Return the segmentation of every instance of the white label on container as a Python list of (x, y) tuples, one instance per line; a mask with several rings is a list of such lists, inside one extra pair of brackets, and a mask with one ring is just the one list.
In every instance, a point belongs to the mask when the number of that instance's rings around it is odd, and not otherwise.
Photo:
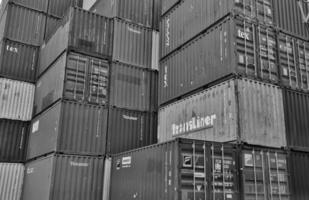
[(71, 166), (80, 167), (87, 167), (90, 165), (87, 163), (82, 163), (71, 161), (70, 160), (70, 164)]
[(131, 116), (123, 115), (123, 118), (129, 120), (133, 120), (137, 121), (139, 119), (136, 117)]
[(34, 168), (27, 168), (27, 174), (30, 174), (34, 172)]
[(32, 133), (34, 133), (38, 131), (39, 129), (39, 120), (34, 123), (33, 124), (32, 129)]
[(133, 29), (134, 28), (128, 27), (128, 29), (129, 31), (134, 33), (141, 34), (141, 31)]
[(244, 160), (245, 166), (253, 166), (253, 155), (251, 154), (244, 154)]
[(123, 168), (127, 168), (130, 167), (132, 159), (131, 156), (127, 156), (129, 157), (123, 157), (122, 160), (122, 166)]
[(226, 196), (228, 199), (232, 199), (232, 194), (227, 194), (227, 196)]

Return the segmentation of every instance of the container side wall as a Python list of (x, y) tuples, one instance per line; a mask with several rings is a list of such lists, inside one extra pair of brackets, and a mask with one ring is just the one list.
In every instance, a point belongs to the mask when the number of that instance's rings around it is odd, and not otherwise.
[(3, 162), (24, 162), (26, 153), (27, 145), (29, 130), (29, 123), (19, 121), (5, 120), (0, 120), (0, 161)]
[(29, 121), (31, 120), (33, 107), (34, 95), (35, 86), (31, 84), (23, 82), (15, 81), (7, 79), (1, 78), (0, 81), (0, 118), (10, 119), (14, 120)]
[(61, 23), (61, 18), (50, 16), (47, 15), (46, 20), (46, 24), (44, 36), (44, 41), (48, 41), (54, 32), (54, 28), (55, 30), (59, 25), (60, 21)]
[(0, 48), (2, 48), (0, 59), (0, 72), (2, 76), (13, 79), (18, 80), (29, 82), (35, 82), (35, 75), (37, 67), (37, 63), (39, 52), (39, 48), (32, 46), (12, 41), (8, 40), (3, 40)]
[[(60, 17), (60, 18), (64, 16), (71, 6), (75, 7), (82, 7), (83, 3), (83, 0), (49, 0), (48, 13), (50, 15), (57, 16), (55, 17)], [(86, 1), (88, 0), (84, 0)]]
[(239, 120), (241, 139), (242, 140), (250, 144), (260, 145), (274, 147), (286, 147), (286, 142), (284, 116), (283, 104), (282, 91), (278, 86), (261, 82), (249, 80), (250, 79), (242, 79), (238, 81), (239, 107)]
[(235, 80), (230, 80), (216, 86), (193, 95), (161, 108), (159, 111), (158, 140), (162, 142), (170, 140), (177, 137), (224, 142), (237, 140), (237, 111), (235, 91)]
[(308, 135), (309, 127), (308, 121), (309, 113), (309, 95), (307, 94), (294, 91), (290, 90), (284, 89), (283, 93), (284, 107), (285, 112), (286, 134), (288, 146), (292, 147), (307, 148), (309, 149), (309, 133)]
[(102, 196), (104, 171), (104, 158), (91, 157), (71, 156), (62, 156), (58, 155), (60, 156), (56, 156), (55, 169), (53, 185), (51, 192), (50, 200), (68, 199), (83, 200), (87, 199), (96, 200), (101, 200)]
[(10, 200), (19, 200), (21, 197), (22, 189), (24, 174), (24, 167), (22, 164), (18, 164), (12, 163), (13, 164), (7, 163), (0, 163), (0, 187), (1, 191), (0, 196), (1, 199)]
[(147, 28), (131, 23), (119, 19), (115, 19), (114, 28), (113, 60), (145, 68), (151, 68), (152, 54), (152, 37), (153, 32), (151, 29)]
[(50, 0), (9, 0), (9, 2), (13, 2), (13, 3), (21, 5), (25, 7), (26, 7), (39, 11), (47, 12), (48, 1)]
[(156, 114), (148, 112), (142, 112), (126, 110), (121, 109), (111, 108), (109, 111), (108, 134), (108, 144), (107, 148), (109, 153), (117, 153), (137, 148), (156, 143)]

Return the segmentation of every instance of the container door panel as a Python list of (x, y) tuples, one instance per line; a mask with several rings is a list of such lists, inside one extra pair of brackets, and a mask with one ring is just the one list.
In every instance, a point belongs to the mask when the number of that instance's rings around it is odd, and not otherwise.
[(300, 89), (307, 91), (309, 90), (309, 43), (307, 42), (302, 41), (298, 41), (296, 45), (297, 45), (297, 52), (299, 72), (299, 78), (300, 86), (299, 84)]

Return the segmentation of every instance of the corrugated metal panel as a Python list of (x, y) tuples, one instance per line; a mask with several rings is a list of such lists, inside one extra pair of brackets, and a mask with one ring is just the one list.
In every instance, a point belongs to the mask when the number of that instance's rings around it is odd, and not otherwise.
[[(37, 82), (36, 86), (35, 101), (35, 106), (34, 113), (37, 114), (61, 98), (82, 102), (103, 105), (107, 104), (108, 98), (109, 66), (109, 64), (106, 60), (98, 59), (93, 57), (85, 56), (84, 55), (70, 52), (70, 53), (65, 52), (57, 60), (40, 78)], [(55, 77), (59, 77), (56, 80)]]
[(106, 157), (105, 161), (104, 172), (104, 180), (103, 185), (104, 183), (103, 190), (103, 199), (101, 200), (109, 200), (110, 187), (111, 177), (111, 172), (112, 158), (110, 157)]
[(172, 8), (175, 4), (179, 2), (181, 0), (162, 0), (162, 6), (161, 15), (165, 14), (168, 10)]
[(157, 30), (158, 32), (159, 30), (161, 16), (162, 2), (161, 0), (160, 0), (153, 0), (153, 29)]
[(272, 24), (273, 20), (272, 5), (270, 0), (260, 1), (242, 1), (220, 0), (222, 1), (214, 0), (206, 0), (208, 1), (198, 0), (194, 1), (188, 0), (183, 0), (171, 10), (162, 17), (160, 26), (161, 28), (162, 52), (161, 56), (163, 57), (195, 36), (225, 16), (231, 13), (238, 13), (253, 20), (259, 20), (261, 23)]
[(273, 0), (274, 14), (275, 22), (278, 28), (293, 35), (297, 35), (304, 38), (304, 39), (308, 39), (309, 35), (308, 23), (308, 19), (306, 19), (309, 12), (309, 8), (306, 1), (290, 0)]
[[(49, 0), (48, 10), (48, 14), (51, 15), (58, 17), (63, 17), (72, 5), (74, 7), (79, 7), (81, 8), (83, 4), (83, 0)], [(89, 0), (84, 0), (87, 1)]]
[(7, 17), (1, 20), (6, 20), (6, 24), (4, 32), (5, 37), (12, 40), (17, 41), (24, 43), (38, 46), (42, 44), (45, 29), (46, 17), (43, 13), (12, 4), (7, 7)]
[(91, 11), (98, 14), (109, 17), (118, 17), (124, 19), (125, 19), (134, 23), (140, 24), (147, 27), (152, 28), (153, 26), (152, 21), (153, 23), (153, 0), (142, 0), (144, 1), (136, 0), (125, 0), (127, 1), (119, 0), (100, 0), (91, 8), (90, 12)]
[(47, 41), (50, 39), (55, 31), (55, 29), (59, 26), (59, 22), (60, 23), (62, 18), (61, 18), (50, 16), (47, 15), (46, 20), (46, 24), (44, 36), (44, 40)]
[(190, 140), (178, 140), (160, 144), (128, 152), (113, 156), (112, 165), (110, 199), (116, 200), (120, 200), (132, 195), (141, 199), (154, 200), (168, 200), (175, 199), (179, 200), (202, 199), (228, 199), (235, 200), (239, 199), (239, 193), (237, 173), (237, 164), (238, 164), (236, 151), (229, 145)]
[(241, 152), (240, 156), (242, 162), (240, 166), (241, 174), (241, 184), (243, 191), (242, 195), (244, 199), (248, 200), (253, 199), (270, 199), (283, 199), (287, 200), (291, 199), (290, 194), (290, 189), (289, 178), (290, 176), (288, 168), (288, 163), (287, 154), (283, 151), (271, 149), (262, 149), (249, 147), (245, 147)]
[(29, 131), (29, 123), (25, 122), (8, 120), (2, 120), (4, 119), (0, 120), (0, 161), (3, 162), (24, 162), (25, 160), (27, 144)]
[(309, 167), (309, 154), (307, 153), (296, 152), (292, 152), (290, 156), (289, 162), (291, 178), (291, 187), (292, 199), (295, 200), (307, 200), (309, 195), (309, 189), (308, 191), (309, 185), (309, 181), (308, 183), (309, 177), (308, 169)]
[(114, 33), (113, 56), (113, 60), (141, 67), (147, 68), (151, 68), (152, 60), (152, 48), (153, 34), (153, 30), (136, 24), (130, 23), (126, 21), (115, 18), (114, 21)]
[(42, 72), (48, 68), (56, 59), (59, 56), (63, 53), (65, 49), (72, 49), (79, 52), (89, 55), (93, 55), (103, 57), (110, 57), (112, 48), (111, 45), (112, 20), (102, 16), (94, 14), (90, 12), (76, 8), (72, 8), (70, 12), (66, 16), (63, 20), (53, 36), (41, 47), (41, 51), (39, 71), (38, 75), (42, 74)]
[(38, 11), (47, 12), (48, 0), (2, 0), (0, 11), (0, 15), (2, 13), (3, 9), (5, 9), (8, 4), (11, 3), (17, 4), (22, 6), (25, 7), (33, 9)]
[(1, 78), (0, 79), (0, 118), (10, 119), (17, 120), (26, 121), (30, 121), (32, 116), (33, 105), (34, 97), (35, 86), (33, 84)]
[(284, 89), (283, 91), (283, 95), (285, 115), (287, 142), (290, 147), (301, 148), (305, 148), (309, 149), (309, 125), (308, 121), (309, 115), (309, 94), (302, 93), (295, 91)]
[(31, 82), (35, 82), (35, 75), (37, 67), (37, 63), (39, 54), (39, 47), (32, 46), (21, 43), (8, 40), (2, 40), (0, 49), (2, 49), (0, 57), (0, 76), (22, 81)]
[(40, 115), (33, 119), (31, 126), (32, 128), (30, 134), (28, 150), (28, 158), (33, 158), (48, 153), (57, 151), (67, 153), (87, 155), (103, 155), (105, 151), (107, 124), (107, 114), (108, 110), (106, 108), (93, 105), (82, 104), (66, 101), (61, 102), (61, 101)]
[(41, 159), (30, 162), (26, 165), (27, 173), (25, 176), (25, 181), (23, 193), (23, 200), (43, 200), (41, 199), (50, 200), (68, 199), (83, 200), (87, 199), (96, 200), (101, 200), (102, 198), (104, 164), (104, 158), (98, 157), (89, 157), (65, 155), (52, 155)]
[(143, 68), (136, 67), (119, 63), (113, 63), (111, 69), (110, 92), (110, 105), (120, 108), (124, 108), (133, 110), (148, 111), (154, 111), (157, 107), (157, 103), (156, 99), (157, 95), (157, 90), (155, 90), (157, 82), (156, 82), (158, 74), (157, 72), (148, 70)]
[(159, 96), (159, 103), (162, 104), (219, 79), (234, 74), (239, 74), (251, 77), (259, 78), (268, 81), (278, 83), (278, 78), (277, 47), (275, 30), (264, 26), (256, 26), (248, 21), (238, 17), (234, 18), (228, 16), (218, 24), (183, 47), (161, 61), (160, 66), (160, 77), (159, 85), (160, 89)]
[(299, 88), (302, 90), (309, 91), (309, 42), (301, 40), (297, 40), (296, 45), (297, 56), (299, 75)]
[(159, 116), (158, 136), (159, 142), (167, 141), (176, 137), (181, 137), (206, 140), (221, 142), (225, 142), (239, 140), (251, 144), (275, 147), (282, 147), (286, 146), (284, 115), (281, 89), (277, 86), (247, 79), (232, 79), (173, 103), (160, 109)]
[(21, 164), (0, 163), (0, 191), (1, 191), (0, 195), (0, 199), (7, 200), (20, 200), (22, 191), (23, 180), (24, 176), (24, 166)]
[(109, 113), (108, 131), (108, 135), (107, 152), (112, 154), (122, 152), (128, 150), (134, 149), (156, 143), (156, 138), (157, 130), (156, 132), (157, 122), (156, 113), (144, 112), (133, 111), (121, 109), (114, 108), (110, 108)]

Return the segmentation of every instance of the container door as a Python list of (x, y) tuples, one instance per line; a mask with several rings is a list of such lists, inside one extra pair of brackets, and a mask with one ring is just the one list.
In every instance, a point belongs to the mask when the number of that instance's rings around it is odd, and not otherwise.
[(210, 187), (211, 197), (212, 200), (238, 200), (238, 194), (236, 170), (236, 157), (233, 150), (224, 148), (223, 144), (217, 146), (213, 145), (210, 150), (211, 154), (211, 183)]
[(259, 60), (260, 70), (259, 68), (260, 73), (259, 76), (264, 80), (266, 80), (274, 82), (278, 82), (279, 78), (278, 77), (277, 53), (276, 31), (273, 29), (261, 26), (258, 26), (257, 29), (258, 38), (259, 46)]
[(279, 48), (279, 54), (281, 77), (281, 81), (283, 85), (288, 86), (293, 88), (297, 88), (298, 86), (298, 78), (297, 74), (295, 53), (294, 44), (295, 40), (290, 37), (286, 35), (281, 34), (278, 38)]
[(304, 41), (302, 41), (298, 40), (296, 46), (297, 44), (297, 53), (299, 69), (300, 89), (308, 91), (309, 89), (309, 43)]
[(99, 59), (91, 58), (90, 57), (88, 65), (89, 65), (88, 71), (89, 69), (88, 76), (88, 102), (100, 104), (105, 105), (107, 102), (108, 98), (107, 93), (108, 87), (109, 65), (107, 61)]
[(265, 167), (266, 165), (265, 160), (266, 154), (262, 151), (258, 151), (252, 150), (254, 151), (248, 151), (242, 154), (242, 167), (243, 165), (242, 178), (243, 192), (244, 200), (266, 200), (268, 199), (267, 194), (266, 175), (266, 171)]
[(84, 101), (86, 95), (86, 91), (87, 69), (88, 60), (87, 57), (81, 55), (75, 54), (71, 54), (68, 58), (67, 62), (65, 83), (66, 81), (65, 88), (66, 86), (65, 93), (66, 91), (65, 97), (69, 99), (72, 99), (78, 101)]
[(268, 152), (267, 153), (267, 158), (269, 177), (269, 200), (288, 200), (290, 199), (289, 190), (289, 185), (288, 178), (289, 176), (287, 166), (287, 156), (283, 154)]
[(181, 160), (180, 176), (181, 176), (180, 180), (181, 200), (201, 200), (210, 199), (207, 193), (207, 175), (206, 177), (207, 172), (207, 168), (206, 166), (208, 162), (206, 159), (206, 145), (202, 143), (198, 143), (193, 142), (193, 143), (184, 144), (182, 147), (181, 156), (180, 160)]
[(256, 14), (258, 21), (264, 23), (269, 24), (273, 24), (273, 8), (271, 0), (256, 0), (256, 4), (257, 14)]
[(239, 73), (244, 74), (248, 76), (252, 76), (256, 77), (257, 75), (257, 71), (256, 50), (255, 31), (254, 24), (248, 22), (244, 20), (237, 20), (235, 21), (236, 29), (236, 47), (237, 59), (236, 57), (238, 69), (237, 70)]

